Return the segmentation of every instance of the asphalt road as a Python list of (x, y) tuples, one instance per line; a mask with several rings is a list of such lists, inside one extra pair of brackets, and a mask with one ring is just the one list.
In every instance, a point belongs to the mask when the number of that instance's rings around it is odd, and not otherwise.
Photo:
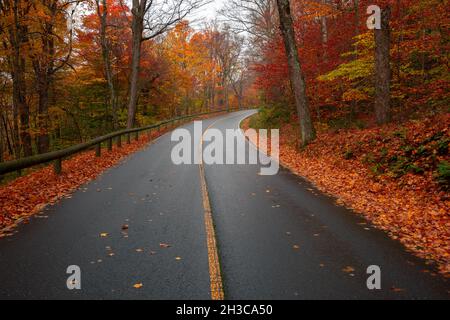
[[(84, 186), (71, 197), (50, 208), (20, 227), (15, 235), (0, 240), (0, 299), (207, 299), (211, 298), (208, 254), (203, 203), (198, 165), (173, 165), (170, 155), (173, 145), (169, 133), (144, 150), (135, 154), (94, 181)], [(439, 276), (432, 276), (424, 262), (408, 253), (396, 242), (389, 239), (384, 233), (374, 229), (354, 213), (335, 205), (333, 199), (323, 195), (307, 182), (283, 169), (275, 176), (259, 176), (260, 165), (205, 165), (205, 176), (208, 187), (224, 289), (226, 299), (449, 299), (449, 282)], [(243, 111), (203, 121), (203, 130), (209, 127), (221, 130), (236, 128), (249, 111)], [(366, 270), (371, 264), (381, 267), (381, 290), (368, 291)], [(74, 264), (81, 268), (81, 290), (68, 291), (66, 268)], [(134, 284), (142, 284), (142, 288), (133, 288)], [(191, 124), (184, 127), (193, 132)], [(130, 227), (122, 231), (124, 224)]]

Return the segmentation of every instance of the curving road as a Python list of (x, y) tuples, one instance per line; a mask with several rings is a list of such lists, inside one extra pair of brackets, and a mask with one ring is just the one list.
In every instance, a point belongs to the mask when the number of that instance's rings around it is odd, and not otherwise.
[[(170, 156), (173, 145), (170, 135), (165, 135), (143, 151), (136, 153), (120, 165), (106, 172), (98, 179), (84, 186), (71, 197), (46, 210), (19, 229), (17, 234), (0, 240), (0, 299), (211, 299), (211, 254), (217, 253), (223, 291), (228, 299), (449, 299), (448, 281), (439, 276), (432, 276), (423, 262), (405, 251), (401, 246), (348, 210), (334, 205), (333, 199), (323, 195), (307, 182), (282, 169), (277, 176), (259, 176), (260, 165), (204, 165), (204, 180), (200, 177), (198, 165), (173, 165)], [(240, 121), (253, 111), (242, 111), (203, 121), (203, 130), (215, 128), (223, 132), (227, 129), (238, 128)], [(81, 268), (81, 290), (68, 290), (66, 286), (66, 268), (74, 264)], [(205, 226), (205, 195), (202, 191), (202, 180), (206, 182), (208, 199), (214, 224), (215, 244), (206, 241), (211, 233)], [(381, 268), (381, 290), (368, 291), (366, 268), (374, 264)], [(193, 124), (184, 126), (193, 134)], [(133, 288), (134, 284), (142, 284), (141, 288)]]

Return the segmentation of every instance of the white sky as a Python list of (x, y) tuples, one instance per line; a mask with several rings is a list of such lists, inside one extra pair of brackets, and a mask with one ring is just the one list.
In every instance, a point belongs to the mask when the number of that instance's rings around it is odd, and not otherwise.
[(217, 11), (219, 11), (223, 6), (223, 4), (228, 0), (213, 0), (210, 4), (206, 5), (198, 10), (197, 11), (189, 20), (193, 18), (196, 20), (199, 20), (198, 23), (201, 23), (200, 20), (204, 20), (205, 21), (209, 20), (213, 20), (218, 16)]

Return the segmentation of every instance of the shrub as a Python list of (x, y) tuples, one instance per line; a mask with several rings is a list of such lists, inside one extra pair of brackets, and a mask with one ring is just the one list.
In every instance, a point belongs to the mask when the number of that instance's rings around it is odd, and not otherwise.
[(437, 181), (445, 191), (450, 189), (450, 163), (446, 161), (442, 161), (438, 164), (437, 169), (437, 171), (435, 176)]

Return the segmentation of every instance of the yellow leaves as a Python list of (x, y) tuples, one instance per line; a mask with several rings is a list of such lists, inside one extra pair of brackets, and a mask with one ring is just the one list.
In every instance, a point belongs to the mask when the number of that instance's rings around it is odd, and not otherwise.
[(350, 89), (346, 91), (342, 96), (343, 101), (348, 101), (346, 102), (355, 101), (363, 101), (368, 99), (369, 97), (366, 93), (360, 90), (356, 89)]

